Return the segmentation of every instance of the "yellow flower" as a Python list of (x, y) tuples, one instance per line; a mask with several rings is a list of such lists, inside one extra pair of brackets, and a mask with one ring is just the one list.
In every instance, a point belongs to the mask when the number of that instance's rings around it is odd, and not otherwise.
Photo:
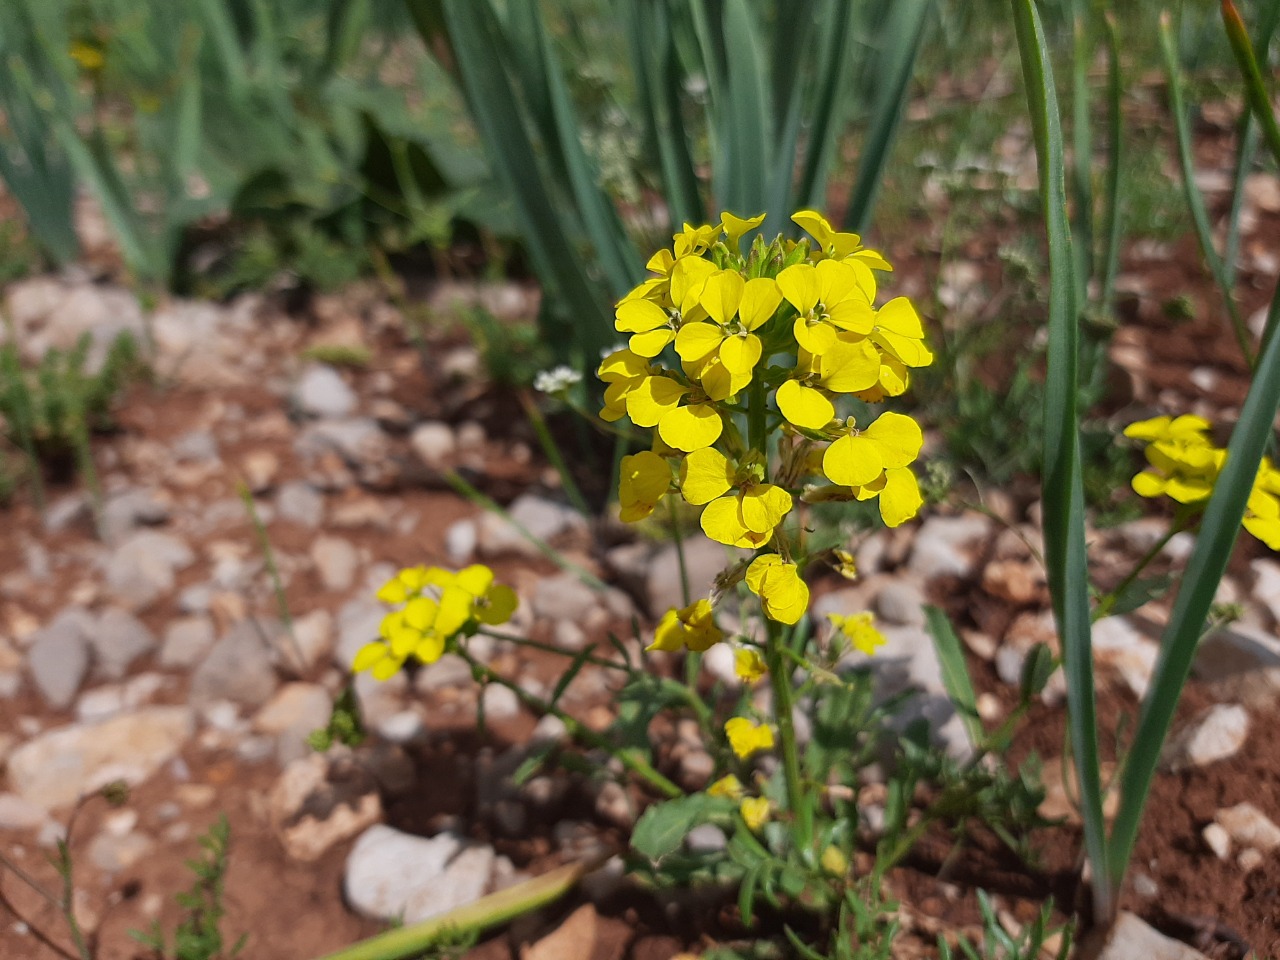
[(723, 639), (723, 634), (714, 621), (712, 605), (708, 599), (701, 599), (681, 609), (671, 608), (663, 616), (655, 629), (655, 640), (647, 649), (674, 652), (686, 647), (697, 652), (703, 652)]
[(923, 502), (917, 479), (908, 467), (888, 468), (876, 479), (867, 484), (850, 488), (857, 500), (866, 500), (878, 497), (879, 512), (887, 527), (896, 527), (916, 516)]
[(825, 260), (816, 265), (805, 263), (792, 265), (778, 273), (777, 284), (786, 300), (796, 309), (798, 315), (792, 327), (799, 347), (818, 355), (836, 344), (838, 330), (861, 335), (869, 335), (874, 325), (875, 280), (870, 270), (859, 262)]
[(877, 480), (886, 469), (906, 466), (917, 458), (923, 443), (923, 434), (918, 424), (908, 416), (892, 412), (882, 413), (865, 431), (858, 431), (851, 417), (847, 425), (847, 432), (828, 447), (823, 458), (823, 472), (832, 483), (853, 487), (862, 486)]
[(772, 729), (766, 725), (757, 724), (747, 718), (735, 717), (727, 721), (724, 728), (732, 750), (739, 759), (746, 759), (758, 751), (772, 749), (775, 741)]
[(722, 222), (725, 235), (725, 243), (731, 253), (738, 253), (741, 239), (744, 235), (759, 226), (767, 216), (763, 213), (747, 219), (740, 218), (726, 211), (722, 213)]
[(641, 427), (656, 427), (663, 442), (684, 452), (691, 452), (714, 444), (723, 430), (723, 422), (717, 409), (702, 392), (680, 383), (671, 377), (658, 375), (645, 377), (626, 397), (626, 407), (633, 423)]
[(887, 642), (885, 637), (874, 625), (874, 617), (869, 611), (850, 615), (828, 614), (828, 618), (835, 628), (847, 638), (853, 647), (868, 656), (872, 655)]
[(866, 338), (848, 338), (838, 335), (834, 342), (822, 354), (812, 354), (801, 348), (793, 376), (778, 387), (775, 397), (780, 411), (789, 422), (796, 426), (816, 430), (826, 427), (835, 416), (835, 408), (827, 396), (831, 393), (851, 393), (867, 389), (875, 385), (881, 369), (881, 355)]
[(744, 792), (744, 787), (735, 775), (729, 774), (716, 781), (708, 787), (706, 792), (709, 796), (736, 799), (740, 798)]
[(767, 673), (767, 667), (764, 659), (758, 650), (749, 647), (735, 649), (734, 662), (735, 675), (745, 684), (752, 685), (760, 681)]
[(673, 235), (673, 247), (676, 258), (693, 257), (699, 257), (708, 250), (715, 241), (721, 231), (721, 225), (704, 225), (695, 227), (685, 222), (681, 233)]
[(837, 548), (832, 550), (832, 565), (834, 570), (845, 579), (854, 580), (858, 575), (854, 556), (849, 551)]
[(796, 564), (784, 561), (778, 554), (764, 554), (754, 559), (748, 567), (745, 577), (749, 589), (760, 598), (762, 609), (766, 616), (778, 622), (795, 624), (808, 608), (809, 589), (800, 576)]
[(820, 250), (824, 255), (838, 259), (855, 258), (869, 268), (892, 271), (892, 266), (877, 252), (863, 247), (859, 235), (851, 233), (837, 232), (820, 213), (810, 210), (804, 210), (793, 215), (791, 219), (814, 238)]
[(735, 394), (751, 382), (753, 371), (762, 354), (762, 343), (754, 331), (771, 319), (780, 304), (782, 296), (775, 281), (768, 278), (745, 279), (736, 271), (724, 270), (711, 275), (706, 281), (698, 302), (708, 315), (708, 321), (687, 323), (681, 327), (675, 339), (676, 351), (685, 362), (705, 364), (714, 355), (729, 376), (708, 387), (708, 394), (719, 400)]
[(665, 459), (650, 451), (641, 452), (623, 457), (620, 466), (620, 483), (619, 488), (620, 518), (623, 522), (632, 523), (650, 515), (671, 484), (671, 467)]
[(700, 521), (703, 530), (711, 539), (730, 546), (755, 547), (768, 542), (775, 529), (792, 507), (792, 496), (781, 487), (764, 482), (751, 474), (751, 468), (735, 469), (724, 455), (714, 448), (706, 447), (690, 453), (681, 464), (681, 492), (687, 502), (696, 505), (706, 504)]
[(842, 877), (847, 874), (849, 867), (849, 860), (840, 848), (833, 844), (828, 846), (824, 851), (820, 860), (820, 864), (827, 873), (834, 877)]
[(739, 809), (741, 815), (749, 830), (757, 834), (770, 819), (770, 801), (762, 796), (754, 798), (745, 798), (740, 802)]
[(654, 371), (647, 359), (628, 349), (616, 350), (603, 360), (597, 371), (599, 378), (608, 385), (604, 395), (605, 406), (600, 413), (601, 418), (609, 422), (617, 421), (627, 413), (626, 398)]
[(876, 311), (875, 323), (869, 336), (881, 349), (907, 367), (923, 367), (932, 364), (933, 355), (923, 343), (924, 331), (919, 316), (911, 302), (905, 297), (897, 297), (887, 302)]

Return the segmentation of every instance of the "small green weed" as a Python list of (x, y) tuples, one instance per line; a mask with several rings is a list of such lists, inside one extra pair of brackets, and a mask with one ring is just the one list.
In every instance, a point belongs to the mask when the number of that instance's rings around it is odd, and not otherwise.
[(367, 347), (338, 344), (318, 344), (304, 350), (301, 355), (303, 359), (349, 369), (363, 369), (368, 367), (372, 359), (372, 352)]
[(1072, 924), (1052, 927), (1053, 900), (1044, 903), (1035, 920), (1015, 935), (1004, 928), (990, 899), (984, 891), (979, 890), (977, 895), (983, 924), (983, 938), (980, 948), (963, 937), (954, 948), (940, 937), (938, 943), (940, 960), (1038, 960), (1050, 952), (1058, 960), (1064, 960), (1070, 953), (1072, 942)]
[(242, 950), (247, 940), (247, 934), (242, 935), (229, 950), (225, 951), (220, 925), (224, 915), (223, 898), (225, 876), (229, 857), (230, 827), (224, 814), (198, 839), (204, 855), (186, 862), (195, 876), (195, 882), (188, 892), (177, 895), (176, 901), (186, 913), (174, 931), (172, 947), (168, 946), (165, 934), (157, 921), (147, 932), (131, 931), (133, 937), (159, 957), (169, 960), (217, 960), (234, 957)]

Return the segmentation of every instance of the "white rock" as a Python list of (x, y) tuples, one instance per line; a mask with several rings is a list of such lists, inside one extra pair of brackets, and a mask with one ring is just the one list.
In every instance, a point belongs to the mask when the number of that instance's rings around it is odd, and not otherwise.
[(447, 468), (457, 453), (458, 443), (453, 431), (448, 424), (437, 421), (427, 421), (416, 427), (410, 437), (410, 447), (426, 467), (435, 470), (442, 470)]
[(1251, 563), (1251, 570), (1253, 574), (1253, 583), (1252, 592), (1254, 599), (1263, 605), (1276, 623), (1280, 623), (1280, 564), (1265, 558), (1258, 558)]
[(550, 620), (568, 620), (580, 622), (586, 619), (588, 614), (600, 601), (600, 595), (577, 576), (567, 571), (540, 579), (532, 597), (532, 607), (536, 616)]
[(308, 416), (338, 418), (349, 416), (356, 408), (358, 401), (356, 394), (334, 368), (321, 364), (312, 364), (305, 370), (293, 392), (293, 401), (300, 411)]
[(1134, 960), (1138, 958), (1145, 960), (1207, 960), (1204, 955), (1181, 942), (1167, 937), (1152, 928), (1132, 913), (1121, 912), (1108, 938), (1106, 946), (1098, 956), (1098, 960)]
[(270, 734), (301, 733), (299, 740), (304, 740), (308, 732), (327, 725), (332, 709), (332, 698), (326, 689), (318, 684), (302, 683), (290, 683), (283, 686), (253, 717), (252, 726), (257, 732)]
[(14, 793), (0, 793), (0, 829), (9, 830), (32, 830), (41, 827), (48, 818), (48, 813), (44, 808)]
[(429, 839), (403, 833), (382, 825), (374, 825), (359, 837), (348, 858), (344, 875), (344, 889), (348, 903), (361, 914), (383, 920), (401, 919), (406, 923), (413, 923), (478, 899), (489, 885), (495, 855), (491, 847), (465, 847), (463, 839), (452, 833), (444, 833)]
[(468, 519), (463, 519), (455, 522), (448, 527), (445, 533), (445, 545), (450, 561), (456, 564), (463, 565), (470, 563), (474, 556), (478, 543), (478, 533), (475, 521)]
[(267, 803), (269, 819), (290, 858), (304, 862), (314, 862), (333, 846), (372, 827), (381, 818), (382, 808), (376, 786), (367, 774), (361, 776), (358, 768), (330, 779), (330, 763), (323, 755), (311, 754), (288, 763), (269, 793)]
[(123, 780), (132, 786), (140, 783), (175, 756), (194, 731), (194, 714), (187, 707), (148, 707), (94, 724), (79, 724), (58, 728), (39, 735), (13, 751), (8, 760), (9, 783), (15, 793), (30, 802), (51, 810), (72, 805), (81, 794), (94, 791), (116, 780)]
[(219, 700), (228, 700), (250, 707), (256, 707), (266, 702), (276, 690), (277, 681), (271, 661), (271, 641), (279, 632), (278, 626), (246, 619), (238, 624), (224, 637), (215, 644), (208, 655), (192, 675), (190, 701), (197, 705)]
[(308, 484), (300, 481), (295, 481), (283, 484), (276, 496), (276, 507), (280, 518), (311, 529), (318, 527), (324, 518), (324, 497)]
[(334, 629), (332, 616), (325, 609), (317, 609), (293, 620), (292, 642), (286, 637), (282, 639), (281, 646), (286, 665), (299, 673), (305, 673), (330, 656), (334, 645)]
[(1109, 665), (1116, 670), (1135, 695), (1140, 699), (1144, 696), (1152, 674), (1158, 652), (1157, 644), (1140, 633), (1126, 616), (1112, 616), (1103, 618), (1093, 623), (1093, 647), (1096, 662)]
[(1204, 717), (1169, 742), (1164, 751), (1165, 763), (1176, 769), (1183, 767), (1202, 767), (1235, 755), (1243, 746), (1249, 733), (1249, 714), (1242, 706), (1218, 704), (1214, 706)]
[(1231, 836), (1223, 826), (1215, 821), (1205, 826), (1202, 832), (1202, 837), (1209, 848), (1220, 860), (1226, 860), (1229, 855), (1231, 847)]
[(918, 583), (909, 579), (895, 579), (886, 583), (875, 596), (876, 610), (882, 620), (890, 624), (924, 626), (925, 621), (924, 608), (926, 601), (923, 591)]
[(516, 693), (509, 688), (495, 683), (485, 685), (482, 697), (482, 703), (486, 718), (495, 720), (508, 719), (518, 715), (520, 707), (520, 702)]
[(152, 651), (157, 645), (157, 641), (150, 629), (133, 615), (125, 611), (112, 608), (107, 610), (99, 617), (89, 638), (94, 651), (97, 671), (100, 675), (109, 679), (118, 679), (124, 676), (135, 659)]
[(1220, 810), (1215, 814), (1215, 819), (1227, 832), (1236, 844), (1243, 847), (1254, 847), (1265, 852), (1270, 852), (1280, 846), (1280, 828), (1252, 803), (1244, 802), (1233, 807)]
[(353, 585), (359, 565), (359, 555), (354, 545), (345, 539), (327, 536), (321, 536), (314, 541), (311, 547), (310, 554), (325, 589), (334, 592), (344, 592)]
[(569, 535), (586, 535), (587, 521), (572, 508), (561, 503), (530, 494), (522, 494), (508, 506), (508, 514), (512, 522), (489, 511), (481, 515), (478, 524), (478, 544), (481, 555), (488, 557), (509, 553), (532, 557), (541, 556), (539, 548), (526, 537), (516, 524), (540, 540), (550, 542)]
[(71, 704), (88, 671), (89, 663), (89, 639), (94, 625), (92, 617), (81, 608), (72, 607), (63, 611), (49, 624), (35, 633), (27, 653), (27, 666), (37, 690), (48, 705), (56, 709), (64, 709)]
[(132, 610), (139, 610), (149, 606), (161, 596), (172, 590), (176, 582), (176, 571), (188, 566), (196, 559), (189, 546), (174, 536), (156, 531), (144, 530), (131, 535), (104, 560), (107, 591)]

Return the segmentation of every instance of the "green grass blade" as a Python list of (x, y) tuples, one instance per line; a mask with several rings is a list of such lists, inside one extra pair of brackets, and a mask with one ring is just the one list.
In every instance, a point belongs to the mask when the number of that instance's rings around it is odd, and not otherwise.
[[(772, 112), (766, 92), (767, 70), (755, 15), (744, 0), (726, 0), (723, 13), (723, 41), (725, 49), (732, 52), (727, 58), (726, 81), (726, 99), (718, 113), (719, 124), (717, 149), (728, 154), (727, 181), (714, 184), (714, 193), (723, 199), (723, 207), (743, 217), (753, 215), (767, 203), (767, 179), (771, 164), (770, 138), (773, 134)], [(768, 210), (772, 221), (785, 221), (791, 210)]]
[(1223, 262), (1213, 244), (1212, 229), (1202, 195), (1195, 182), (1195, 170), (1188, 111), (1185, 102), (1181, 73), (1170, 17), (1165, 11), (1160, 18), (1159, 37), (1161, 50), (1168, 78), (1170, 106), (1173, 117), (1185, 198), (1204, 259), (1223, 297), (1232, 329), (1243, 356), (1251, 368), (1255, 363), (1247, 331), (1224, 270)]
[[(1244, 80), (1246, 95), (1253, 113), (1260, 125), (1263, 135), (1276, 162), (1280, 164), (1280, 131), (1248, 33), (1238, 11), (1230, 0), (1222, 0), (1222, 17), (1231, 46)], [(1274, 3), (1267, 13), (1264, 35), (1269, 36), (1274, 27), (1278, 15)]]
[[(536, 150), (526, 130), (509, 77), (494, 61), (495, 54), (506, 49), (496, 16), (489, 3), (445, 0), (444, 10), (464, 91), (497, 178), (505, 185), (516, 206), (530, 258), (540, 278), (562, 299), (566, 313), (560, 320), (564, 330), (547, 331), (563, 359), (581, 368), (592, 362), (612, 339), (612, 317), (582, 266), (581, 253), (570, 239), (575, 233), (547, 186)], [(553, 334), (564, 333), (563, 341)]]
[(1119, 270), (1120, 250), (1123, 231), (1123, 213), (1126, 181), (1122, 175), (1124, 161), (1123, 70), (1120, 55), (1119, 35), (1115, 18), (1109, 10), (1104, 17), (1108, 66), (1107, 94), (1109, 142), (1108, 146), (1106, 179), (1107, 201), (1104, 222), (1106, 241), (1103, 259), (1102, 308), (1107, 315), (1112, 315), (1114, 291)]
[(977, 747), (984, 742), (986, 733), (977, 711), (975, 691), (965, 661), (962, 644), (945, 612), (939, 608), (931, 605), (925, 607), (926, 625), (933, 640), (942, 670), (942, 678), (945, 689), (960, 715), (973, 745)]
[(853, 4), (837, 3), (833, 9), (824, 8), (826, 36), (815, 72), (813, 102), (810, 110), (812, 130), (795, 194), (795, 207), (822, 210), (826, 208), (827, 176), (836, 146), (834, 130), (841, 101), (840, 94), (848, 79), (849, 53), (853, 44)]
[(1103, 814), (1093, 669), (1079, 428), (1077, 359), (1079, 347), (1078, 309), (1075, 301), (1074, 258), (1068, 224), (1061, 121), (1051, 66), (1042, 24), (1032, 0), (1011, 0), (1039, 166), (1041, 204), (1048, 231), (1050, 278), (1043, 483), (1045, 558), (1061, 640), (1064, 670), (1068, 689), (1069, 729), (1079, 784), (1086, 853), (1094, 866), (1093, 899), (1097, 919), (1110, 918), (1115, 903), (1106, 869), (1106, 830)]
[(1071, 21), (1073, 38), (1071, 64), (1072, 82), (1072, 156), (1071, 179), (1074, 197), (1074, 215), (1072, 225), (1073, 247), (1076, 257), (1076, 300), (1082, 306), (1086, 301), (1088, 283), (1095, 271), (1093, 164), (1093, 149), (1090, 117), (1091, 99), (1088, 73), (1093, 57), (1085, 10), (1078, 1)]
[(844, 218), (845, 227), (860, 233), (867, 227), (879, 188), (884, 179), (886, 165), (898, 131), (909, 93), (908, 89), (930, 17), (935, 5), (934, 0), (894, 0), (890, 9), (884, 44), (877, 62), (878, 92), (868, 129), (865, 133), (858, 171)]
[(1121, 804), (1113, 830), (1108, 871), (1116, 884), (1123, 878), (1138, 833), (1142, 811), (1183, 686), (1185, 685), (1215, 592), (1228, 563), (1260, 462), (1272, 437), (1274, 420), (1280, 403), (1280, 336), (1275, 336), (1280, 320), (1280, 287), (1270, 306), (1259, 363), (1228, 448), (1227, 460), (1210, 499), (1167, 626), (1161, 640), (1161, 649), (1121, 778)]

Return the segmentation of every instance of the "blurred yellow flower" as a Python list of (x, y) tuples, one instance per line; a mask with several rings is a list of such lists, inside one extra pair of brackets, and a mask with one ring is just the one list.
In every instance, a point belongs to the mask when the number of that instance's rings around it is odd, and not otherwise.
[(744, 798), (741, 802), (739, 807), (740, 813), (749, 830), (757, 834), (770, 819), (770, 801), (762, 796), (753, 798)]
[(764, 554), (752, 561), (746, 572), (745, 579), (750, 590), (760, 598), (762, 608), (766, 616), (778, 622), (795, 624), (808, 608), (809, 589), (800, 576), (796, 564), (784, 561), (778, 554)]
[(850, 615), (828, 614), (828, 618), (835, 628), (846, 637), (854, 648), (868, 655), (872, 655), (887, 642), (885, 637), (874, 625), (874, 616), (869, 611)]
[(723, 634), (714, 621), (712, 605), (708, 599), (701, 599), (681, 609), (670, 608), (660, 620), (655, 630), (655, 640), (646, 649), (673, 652), (686, 648), (702, 653), (723, 639)]
[(759, 751), (772, 749), (774, 745), (774, 734), (769, 726), (756, 723), (746, 718), (734, 717), (727, 721), (724, 728), (732, 750), (742, 760)]

